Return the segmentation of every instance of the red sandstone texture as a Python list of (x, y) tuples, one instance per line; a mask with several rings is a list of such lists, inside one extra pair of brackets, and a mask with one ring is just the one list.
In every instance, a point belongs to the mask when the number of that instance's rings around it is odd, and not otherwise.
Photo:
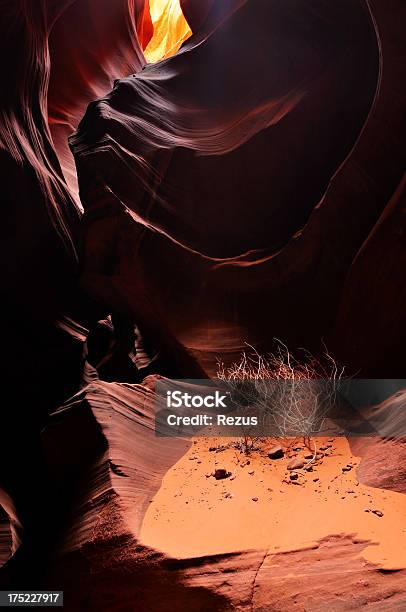
[[(303, 334), (320, 339), (325, 318), (334, 314), (328, 302), (331, 282), (338, 288), (331, 260), (325, 264), (321, 288), (306, 285), (324, 262), (320, 257), (320, 240), (327, 236), (324, 226), (313, 230), (310, 216), (324, 198), (330, 182), (352, 150), (370, 112), (378, 86), (380, 61), (377, 34), (367, 5), (353, 1), (338, 5), (317, 1), (284, 7), (278, 2), (229, 2), (220, 11), (218, 2), (200, 30), (185, 43), (178, 54), (116, 83), (112, 92), (91, 105), (70, 142), (76, 161), (83, 205), (89, 217), (109, 201), (126, 206), (135, 223), (129, 240), (140, 245), (136, 252), (146, 272), (151, 293), (165, 300), (167, 316), (182, 341), (205, 357), (228, 351), (238, 353), (244, 341), (269, 342), (276, 336), (290, 339), (288, 344), (309, 343)], [(131, 285), (137, 275), (135, 262), (128, 265), (124, 283)], [(338, 204), (343, 220), (341, 230), (346, 232), (346, 194)], [(337, 232), (339, 226), (328, 220), (328, 229)], [(292, 236), (301, 230), (306, 243)], [(340, 254), (348, 248), (340, 237)], [(333, 236), (326, 238), (333, 247)], [(306, 305), (306, 294), (313, 302)], [(101, 205), (100, 190), (105, 194)]]
[(379, 430), (381, 434), (371, 439), (356, 439), (350, 441), (354, 453), (359, 455), (363, 458), (358, 469), (358, 478), (367, 485), (404, 493), (406, 492), (406, 478), (404, 469), (406, 454), (405, 413), (406, 397), (404, 391), (400, 391), (388, 399), (368, 411), (368, 415), (374, 423), (379, 423)]
[[(359, 460), (348, 451), (345, 440), (335, 439), (322, 459), (305, 475), (308, 485), (282, 482), (286, 460), (269, 460), (254, 454), (248, 458), (241, 455), (238, 462), (252, 461), (248, 467), (233, 466), (235, 478), (232, 482), (207, 479), (204, 473), (211, 470), (214, 460), (225, 465), (237, 454), (231, 450), (215, 453), (208, 451), (209, 440), (198, 442), (154, 437), (153, 416), (156, 409), (152, 379), (148, 379), (145, 386), (120, 385), (95, 382), (53, 415), (42, 437), (46, 459), (61, 483), (75, 482), (75, 502), (57, 560), (48, 579), (51, 584), (62, 584), (67, 592), (67, 609), (77, 609), (86, 603), (92, 609), (130, 609), (137, 605), (146, 610), (171, 610), (186, 607), (201, 610), (258, 610), (321, 609), (354, 610), (364, 605), (367, 609), (396, 609), (404, 604), (406, 593), (406, 570), (398, 563), (404, 551), (400, 543), (405, 536), (402, 518), (403, 495), (357, 485), (356, 466)], [(212, 509), (206, 512), (203, 490), (208, 487), (214, 492), (210, 497)], [(280, 552), (275, 541), (266, 541), (267, 525), (278, 534)], [(393, 566), (397, 545), (387, 546), (391, 536), (399, 545), (397, 566)], [(272, 494), (265, 490), (269, 478), (279, 486)], [(355, 468), (343, 474), (340, 465), (351, 461)], [(330, 522), (333, 533), (313, 539), (314, 535), (327, 529)], [(224, 487), (235, 492), (228, 500), (220, 493)], [(246, 482), (256, 490), (257, 501), (252, 500)], [(382, 517), (372, 513), (376, 505), (384, 510)], [(160, 509), (158, 527), (154, 526), (155, 509)], [(258, 540), (257, 533), (261, 523), (265, 538)], [(188, 459), (199, 453), (202, 465)], [(283, 495), (287, 498), (280, 507), (276, 500)], [(73, 588), (80, 575), (81, 591)], [(335, 532), (334, 524), (341, 521), (341, 531)], [(226, 542), (225, 537), (234, 528), (234, 536)], [(277, 520), (287, 524), (278, 531)], [(159, 499), (166, 501), (169, 513), (163, 507)], [(142, 523), (146, 519), (149, 524), (148, 533)], [(148, 543), (156, 532), (154, 546)], [(253, 511), (252, 524), (246, 522)], [(196, 525), (190, 533), (189, 521)], [(74, 450), (70, 443), (75, 436)]]
[[(164, 483), (184, 464), (192, 441), (159, 439), (154, 434), (154, 379), (140, 385), (100, 381), (94, 367), (85, 362), (87, 327), (110, 314), (102, 304), (89, 304), (78, 287), (83, 243), (82, 206), (88, 221), (112, 207), (123, 211), (127, 221), (116, 255), (109, 261), (114, 308), (137, 313), (141, 296), (166, 313), (169, 345), (189, 348), (199, 363), (190, 365), (213, 374), (217, 357), (233, 361), (248, 342), (266, 351), (275, 337), (317, 352), (323, 341), (349, 373), (383, 377), (403, 376), (405, 331), (404, 234), (404, 29), (406, 8), (403, 0), (294, 0), (284, 3), (279, 0), (183, 0), (181, 4), (193, 34), (175, 56), (148, 66), (143, 53), (153, 33), (147, 0), (42, 0), (30, 2), (6, 0), (0, 15), (0, 61), (3, 83), (0, 105), (0, 161), (3, 205), (2, 252), (3, 352), (8, 361), (2, 376), (14, 399), (2, 408), (0, 450), (0, 586), (64, 588), (67, 610), (294, 610), (402, 610), (406, 604), (405, 570), (383, 536), (374, 550), (374, 524), (388, 525), (388, 534), (396, 537), (405, 489), (404, 440), (398, 435), (404, 412), (404, 392), (370, 410), (384, 416), (386, 431), (377, 439), (351, 441), (352, 480), (385, 505), (383, 515), (365, 513), (363, 538), (349, 529), (321, 534), (309, 544), (289, 545), (279, 552), (244, 533), (244, 545), (226, 548), (217, 522), (218, 537), (205, 552), (190, 535), (182, 558), (156, 537), (154, 547), (140, 537), (152, 513), (167, 495)], [(258, 524), (271, 524), (275, 516), (255, 491), (248, 501), (256, 506)], [(303, 488), (286, 482), (296, 513)], [(345, 500), (326, 497), (329, 510), (338, 515)], [(190, 493), (197, 510), (200, 480)], [(321, 517), (325, 507), (310, 497)], [(103, 251), (103, 233), (94, 242)]]
[[(76, 174), (65, 140), (77, 127), (89, 101), (107, 96), (92, 106), (72, 142), (82, 183), (95, 178), (136, 215), (133, 232), (152, 295), (164, 304), (179, 339), (192, 349), (209, 371), (219, 352), (233, 359), (246, 341), (269, 346), (275, 336), (294, 346), (318, 350), (321, 337), (353, 374), (397, 376), (403, 339), (402, 275), (398, 249), (404, 196), (401, 181), (404, 168), (402, 150), (404, 92), (402, 74), (404, 5), (397, 0), (385, 3), (348, 0), (340, 4), (319, 0), (284, 5), (258, 1), (253, 2), (183, 3), (194, 33), (176, 56), (146, 68), (142, 51), (152, 36), (149, 14), (143, 3), (115, 2), (100, 10), (100, 3), (44, 2), (32, 8), (9, 2), (3, 16), (2, 56), (7, 87), (2, 109), (3, 188), (13, 239), (5, 241), (5, 256), (19, 243), (18, 257), (10, 257), (3, 284), (5, 296), (26, 315), (29, 294), (29, 315), (45, 312), (46, 323), (67, 300), (77, 302), (73, 283), (79, 246)], [(129, 286), (138, 268), (134, 262), (122, 280)], [(138, 162), (125, 166), (125, 156), (136, 154)], [(23, 55), (13, 51), (15, 43), (31, 51)], [(363, 302), (366, 292), (370, 296), (366, 310)], [(88, 207), (85, 188), (82, 205)], [(35, 225), (39, 232), (26, 231)]]

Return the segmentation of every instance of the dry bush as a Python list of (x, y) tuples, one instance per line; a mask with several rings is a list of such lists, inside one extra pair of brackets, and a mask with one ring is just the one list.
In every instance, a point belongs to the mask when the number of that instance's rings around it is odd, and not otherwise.
[[(252, 346), (250, 354), (244, 353), (239, 362), (227, 367), (219, 363), (217, 376), (227, 386), (235, 400), (240, 412), (254, 410), (268, 430), (287, 447), (292, 446), (300, 438), (314, 454), (313, 461), (317, 451), (315, 437), (321, 433), (326, 417), (336, 401), (337, 384), (343, 376), (343, 369), (339, 368), (327, 351), (320, 360), (306, 351), (301, 352), (302, 360), (292, 356), (288, 348), (280, 341), (276, 352), (265, 357), (260, 355)], [(256, 438), (252, 436), (250, 430), (246, 428), (243, 432), (242, 445), (247, 453), (254, 446)]]

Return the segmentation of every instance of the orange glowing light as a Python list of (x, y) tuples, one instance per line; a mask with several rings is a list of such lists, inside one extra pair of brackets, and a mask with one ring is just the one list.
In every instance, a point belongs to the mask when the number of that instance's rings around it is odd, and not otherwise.
[(191, 35), (191, 31), (181, 9), (179, 0), (149, 0), (152, 23), (154, 28), (154, 32), (152, 37), (144, 52), (148, 62), (152, 63), (168, 57), (176, 53), (183, 42)]

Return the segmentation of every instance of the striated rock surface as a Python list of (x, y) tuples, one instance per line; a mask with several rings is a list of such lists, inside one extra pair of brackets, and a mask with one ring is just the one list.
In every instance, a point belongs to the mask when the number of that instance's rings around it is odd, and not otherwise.
[[(141, 0), (112, 2), (57, 0), (40, 0), (36, 2), (6, 0), (2, 5), (0, 20), (0, 62), (3, 78), (2, 96), (0, 103), (0, 167), (3, 211), (0, 256), (3, 262), (1, 293), (4, 325), (2, 342), (7, 364), (4, 376), (11, 386), (23, 376), (30, 398), (20, 397), (19, 404), (30, 405), (29, 419), (35, 419), (76, 391), (79, 387), (81, 356), (57, 326), (62, 312), (68, 312), (83, 321), (89, 308), (77, 291), (80, 207), (75, 189), (76, 178), (72, 176), (73, 162), (67, 144), (67, 137), (75, 128), (88, 102), (108, 90), (115, 78), (140, 69), (145, 62), (141, 47), (147, 43), (152, 33), (148, 4)], [(8, 421), (19, 417), (7, 414)]]
[[(187, 609), (194, 603), (198, 609), (226, 609), (217, 603), (223, 599), (201, 588), (189, 589), (183, 583), (183, 572), (157, 551), (153, 551), (139, 545), (137, 538), (142, 519), (150, 500), (159, 487), (164, 473), (188, 449), (188, 443), (182, 440), (155, 437), (153, 426), (154, 403), (153, 380), (142, 386), (93, 382), (68, 404), (54, 414), (43, 435), (44, 452), (48, 463), (56, 478), (64, 483), (62, 489), (69, 487), (76, 497), (71, 522), (61, 547), (59, 560), (50, 578), (51, 583), (62, 583), (69, 594), (67, 602), (68, 609), (77, 609), (85, 605), (90, 609), (126, 609), (136, 605), (144, 609), (171, 610), (174, 604)], [(81, 576), (81, 590), (75, 589), (79, 571)]]
[(62, 495), (69, 489), (74, 501), (70, 506), (70, 520), (46, 583), (66, 590), (66, 609), (128, 610), (136, 607), (154, 612), (186, 609), (201, 610), (302, 610), (304, 605), (316, 610), (338, 605), (340, 610), (379, 609), (380, 605), (396, 605), (404, 599), (406, 590), (406, 571), (382, 572), (374, 565), (362, 559), (362, 550), (369, 544), (350, 536), (331, 536), (305, 549), (271, 554), (266, 550), (212, 555), (198, 558), (173, 559), (140, 543), (139, 536), (143, 516), (168, 469), (186, 452), (190, 445), (186, 440), (155, 437), (153, 429), (154, 401), (154, 378), (148, 378), (143, 386), (94, 382), (53, 415), (43, 435), (43, 446), (47, 463), (58, 479)]
[[(302, 292), (309, 277), (317, 276), (321, 236), (328, 236), (324, 225), (308, 233), (306, 223), (355, 145), (372, 106), (379, 79), (379, 55), (377, 34), (367, 5), (363, 1), (347, 0), (338, 4), (317, 0), (288, 4), (261, 0), (214, 3), (206, 19), (176, 55), (117, 82), (110, 93), (90, 105), (71, 143), (77, 166), (82, 201), (89, 219), (102, 215), (107, 202), (126, 207), (133, 219), (133, 231), (127, 237), (129, 244), (137, 244), (136, 261), (127, 261), (124, 283), (130, 285), (141, 264), (155, 301), (164, 302), (171, 323), (181, 340), (201, 353), (238, 352), (243, 342), (260, 335), (265, 340), (290, 334), (293, 344), (304, 341), (300, 334), (318, 339), (321, 329), (322, 295), (309, 288)], [(299, 253), (294, 234), (302, 230), (308, 235)], [(323, 284), (333, 261), (324, 264)], [(330, 213), (326, 225), (338, 232)], [(307, 311), (304, 294), (313, 297)], [(308, 317), (316, 302), (320, 309)], [(339, 200), (340, 213), (347, 207)], [(313, 254), (309, 260), (309, 241)]]
[(406, 493), (406, 391), (400, 391), (380, 404), (367, 410), (365, 415), (377, 432), (374, 437), (350, 439), (353, 452), (362, 457), (357, 473), (360, 481), (370, 486)]
[(315, 546), (305, 550), (300, 550), (269, 556), (265, 555), (254, 582), (253, 589), (252, 610), (264, 611), (269, 610), (281, 612), (306, 609), (316, 612), (324, 610), (357, 610), (361, 608), (369, 610), (392, 610), (403, 605), (406, 588), (406, 570), (386, 574), (362, 559), (362, 552), (367, 543), (348, 536), (332, 536), (321, 541)]
[[(163, 477), (183, 456), (191, 446), (188, 440), (157, 437), (154, 432), (155, 396), (154, 392), (155, 378), (149, 377), (140, 385), (108, 383), (95, 380), (52, 415), (42, 434), (42, 452), (49, 477), (46, 514), (36, 527), (43, 529), (50, 524), (47, 514), (59, 521), (58, 537), (49, 543), (45, 533), (36, 536), (49, 550), (38, 577), (31, 561), (23, 571), (16, 565), (20, 583), (26, 575), (37, 587), (65, 589), (65, 609), (116, 610), (144, 609), (156, 612), (190, 609), (203, 611), (302, 610), (305, 605), (313, 610), (332, 609), (355, 610), (361, 607), (372, 610), (393, 609), (404, 601), (406, 590), (406, 570), (386, 572), (363, 558), (363, 550), (372, 543), (352, 535), (330, 535), (307, 547), (278, 553), (265, 548), (223, 553), (220, 546), (217, 554), (177, 559), (140, 542), (141, 524), (153, 498), (161, 487)], [(3, 560), (9, 556), (13, 540), (9, 508), (0, 521)], [(4, 573), (0, 572), (1, 587), (8, 588)]]
[(370, 486), (383, 488), (404, 493), (406, 493), (406, 475), (404, 466), (406, 461), (406, 437), (399, 439), (379, 439), (368, 444), (362, 453), (362, 461), (358, 470), (358, 475), (361, 481)]
[(77, 195), (77, 180), (73, 159), (68, 146), (68, 138), (76, 128), (89, 102), (103, 95), (111, 89), (114, 80), (139, 71), (146, 62), (142, 49), (146, 47), (152, 36), (153, 30), (148, 3), (143, 0), (119, 0), (115, 2), (108, 0), (76, 0), (56, 3), (59, 12), (53, 22), (49, 22), (49, 50), (51, 65), (49, 89), (47, 99), (50, 131), (63, 169), (65, 178), (73, 193)]
[(27, 317), (37, 318), (42, 314), (44, 319), (55, 314), (64, 285), (68, 289), (77, 258), (75, 241), (78, 229), (79, 214), (73, 199), (65, 183), (49, 130), (46, 110), (48, 81), (50, 70), (48, 44), (49, 24), (55, 15), (55, 6), (48, 3), (5, 2), (1, 14), (0, 64), (5, 85), (0, 104), (0, 161), (3, 209), (3, 237), (0, 255), (9, 264), (3, 267), (2, 280), (2, 301), (12, 308), (22, 308)]
[[(387, 376), (396, 376), (401, 368), (401, 339), (386, 338), (386, 328), (391, 327), (392, 276), (379, 271), (392, 263), (396, 274), (402, 279), (403, 266), (397, 267), (398, 257), (396, 251), (398, 240), (392, 241), (392, 230), (386, 222), (379, 231), (380, 246), (375, 238), (368, 250), (372, 258), (372, 244), (375, 251), (375, 260), (380, 262), (377, 270), (379, 289), (375, 289), (375, 266), (366, 269), (370, 260), (364, 257), (356, 263), (354, 278), (341, 298), (343, 284), (354, 259), (377, 222), (381, 225), (382, 214), (402, 180), (404, 165), (401, 142), (404, 137), (404, 116), (405, 90), (402, 83), (404, 48), (402, 32), (405, 10), (403, 2), (394, 1), (389, 3), (369, 2), (380, 46), (380, 78), (373, 107), (357, 142), (351, 153), (333, 177), (324, 196), (304, 227), (285, 247), (275, 254), (257, 261), (254, 255), (250, 260), (219, 263), (216, 282), (239, 288), (246, 287), (251, 296), (260, 286), (262, 299), (269, 293), (273, 303), (270, 311), (275, 321), (275, 334), (294, 343), (299, 336), (308, 346), (322, 330), (326, 330), (328, 346), (350, 370), (375, 376), (384, 371)], [(400, 219), (403, 206), (400, 199), (396, 197), (399, 212), (397, 232), (401, 232), (404, 224)], [(368, 344), (368, 339), (377, 336), (385, 354), (380, 355), (376, 344)], [(341, 300), (339, 319), (333, 323)], [(368, 316), (362, 321), (366, 300)], [(392, 218), (398, 217), (391, 202)], [(364, 275), (361, 283), (361, 260)]]
[[(67, 610), (255, 610), (352, 609), (400, 609), (405, 600), (405, 570), (386, 572), (361, 557), (366, 544), (355, 537), (332, 535), (308, 549), (271, 554), (265, 549), (178, 560), (140, 543), (140, 524), (165, 475), (187, 449), (188, 441), (155, 437), (153, 379), (138, 385), (99, 382), (90, 368), (84, 378), (91, 383), (47, 420), (47, 413), (81, 386), (85, 328), (59, 312), (86, 309), (76, 294), (80, 229), (75, 172), (66, 140), (91, 102), (73, 141), (84, 208), (98, 211), (100, 193), (128, 211), (131, 227), (121, 241), (121, 253), (132, 245), (137, 256), (120, 264), (116, 288), (135, 303), (140, 295), (131, 291), (131, 280), (142, 268), (154, 298), (164, 305), (180, 339), (212, 366), (219, 353), (234, 358), (246, 341), (259, 339), (266, 347), (275, 335), (294, 346), (317, 347), (322, 336), (350, 371), (392, 376), (403, 372), (404, 330), (404, 158), (402, 146), (405, 95), (403, 74), (405, 5), (403, 1), (253, 0), (181, 1), (193, 35), (176, 56), (144, 69), (143, 51), (153, 33), (147, 1), (43, 0), (36, 2), (5, 0), (0, 17), (0, 61), (4, 86), (0, 107), (0, 159), (3, 207), (1, 248), (3, 323), (2, 347), (8, 363), (2, 377), (15, 398), (2, 408), (0, 447), (1, 482), (8, 494), (0, 493), (0, 548), (1, 584), (7, 584), (12, 557), (20, 587), (65, 588)], [(373, 410), (384, 415), (382, 435), (354, 443), (362, 457), (358, 477), (368, 485), (405, 493), (405, 443), (397, 428), (404, 412), (404, 393)], [(24, 565), (18, 555), (21, 516), (32, 538)], [(379, 507), (366, 515), (383, 523)]]
[[(117, 82), (112, 92), (91, 105), (73, 143), (83, 189), (82, 198), (87, 209), (86, 177), (95, 177), (133, 213), (134, 232), (127, 240), (136, 245), (154, 299), (163, 303), (180, 339), (212, 366), (219, 352), (233, 360), (247, 341), (268, 346), (273, 337), (317, 351), (322, 336), (349, 370), (373, 373), (384, 366), (390, 376), (398, 366), (403, 339), (396, 336), (393, 317), (391, 333), (379, 331), (379, 342), (369, 345), (369, 328), (378, 318), (380, 331), (390, 327), (385, 315), (393, 308), (403, 282), (396, 237), (402, 227), (402, 150), (404, 89), (402, 75), (404, 5), (400, 0), (384, 3), (349, 0), (339, 3), (297, 0), (288, 7), (275, 1), (181, 2), (194, 34), (176, 56), (144, 69), (143, 51), (152, 36), (151, 16), (145, 2), (59, 2), (32, 3), (6, 2), (1, 21), (3, 74), (7, 85), (1, 107), (1, 161), (7, 214), (3, 258), (11, 262), (4, 273), (3, 291), (10, 315), (18, 307), (48, 321), (72, 298), (77, 259), (78, 225), (75, 172), (66, 142), (89, 101), (106, 94), (116, 78), (136, 74)], [(384, 260), (394, 268), (390, 275), (374, 263)], [(130, 265), (123, 281), (126, 285), (139, 268)], [(379, 271), (379, 290), (373, 293), (374, 279), (371, 270)], [(363, 295), (372, 294), (364, 318)], [(395, 326), (403, 325), (401, 300)], [(15, 45), (30, 52), (18, 54)]]

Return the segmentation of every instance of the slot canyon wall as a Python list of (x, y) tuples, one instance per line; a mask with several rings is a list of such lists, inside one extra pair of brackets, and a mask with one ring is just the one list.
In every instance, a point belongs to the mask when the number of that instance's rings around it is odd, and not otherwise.
[[(225, 610), (242, 584), (240, 609), (252, 609), (252, 578), (261, 565), (261, 554), (176, 563), (137, 545), (137, 528), (128, 529), (128, 490), (114, 485), (114, 459), (124, 455), (134, 490), (142, 484), (142, 505), (156, 491), (163, 474), (185, 449), (174, 445), (165, 457), (147, 450), (148, 465), (127, 452), (128, 439), (142, 440), (145, 427), (152, 433), (151, 388), (102, 382), (85, 361), (85, 341), (96, 310), (80, 288), (84, 219), (109, 218), (111, 208), (122, 211), (127, 221), (118, 255), (110, 263), (118, 300), (131, 306), (138, 301), (140, 275), (152, 302), (162, 305), (176, 340), (187, 348), (209, 376), (215, 372), (217, 357), (233, 362), (249, 343), (265, 353), (278, 337), (294, 351), (299, 346), (318, 353), (326, 348), (350, 374), (382, 378), (406, 378), (403, 354), (406, 339), (404, 138), (405, 134), (404, 30), (406, 7), (403, 0), (290, 0), (181, 0), (181, 7), (192, 32), (175, 55), (149, 65), (144, 54), (154, 34), (149, 0), (3, 0), (0, 16), (0, 58), (3, 80), (0, 108), (0, 167), (3, 205), (2, 278), (4, 381), (13, 398), (2, 405), (0, 454), (0, 566), (13, 556), (19, 545), (20, 523), (37, 538), (50, 520), (49, 537), (61, 526), (49, 518), (69, 506), (71, 479), (83, 470), (89, 481), (81, 481), (61, 561), (51, 579), (74, 583), (82, 567), (93, 590), (96, 581), (106, 582), (106, 593), (117, 579), (126, 593), (131, 583), (111, 557), (119, 548), (137, 580), (166, 581), (188, 606), (196, 590), (205, 605)], [(232, 573), (243, 566), (243, 582), (213, 587), (213, 568)], [(39, 487), (47, 487), (58, 461), (67, 482), (57, 484), (34, 509)], [(321, 544), (327, 559), (339, 551), (345, 566), (349, 543), (341, 540)], [(371, 450), (362, 467), (367, 481), (380, 481)], [(350, 591), (368, 570), (383, 581), (382, 575), (356, 564)], [(92, 499), (98, 486), (108, 491), (95, 508)], [(73, 436), (80, 431), (76, 461), (70, 456)], [(90, 537), (86, 528), (101, 515), (100, 529)], [(280, 557), (281, 571), (291, 575), (290, 558)], [(107, 533), (112, 517), (117, 519), (117, 533)], [(102, 609), (103, 592), (93, 603)]]
[(76, 159), (83, 204), (90, 215), (97, 214), (99, 196), (91, 197), (96, 182), (106, 192), (105, 200), (125, 206), (134, 221), (134, 235), (130, 242), (135, 252), (133, 270), (116, 270), (124, 300), (131, 301), (131, 285), (135, 289), (140, 260), (152, 295), (164, 302), (171, 324), (186, 345), (193, 349), (209, 371), (217, 355), (235, 357), (247, 342), (266, 350), (277, 336), (291, 347), (302, 346), (317, 352), (322, 340), (352, 374), (398, 376), (403, 333), (401, 275), (397, 281), (395, 269), (389, 276), (375, 264), (366, 275), (357, 269), (370, 257), (379, 259), (385, 269), (391, 259), (400, 276), (398, 239), (391, 235), (390, 226), (400, 231), (397, 221), (383, 223), (382, 213), (395, 209), (402, 215), (404, 161), (400, 144), (403, 134), (401, 70), (401, 35), (392, 19), (401, 11), (399, 6), (350, 1), (334, 6), (329, 2), (294, 2), (283, 8), (276, 2), (235, 2), (214, 4), (208, 17), (174, 57), (146, 67), (134, 76), (118, 81), (111, 93), (91, 105), (70, 143)]
[[(181, 3), (194, 33), (182, 46), (181, 52), (158, 64), (146, 65), (142, 51), (153, 37), (149, 6), (141, 2), (107, 2), (102, 11), (98, 3), (78, 2), (4, 3), (2, 48), (5, 77), (2, 129), (3, 189), (7, 217), (3, 256), (9, 260), (2, 288), (9, 316), (16, 315), (15, 331), (34, 311), (44, 324), (75, 303), (80, 208), (98, 206), (85, 193), (92, 181), (101, 183), (134, 218), (134, 277), (140, 260), (152, 296), (163, 303), (177, 336), (198, 355), (209, 371), (216, 355), (237, 355), (247, 342), (267, 349), (276, 336), (293, 348), (300, 345), (318, 351), (321, 338), (349, 371), (369, 375), (398, 375), (403, 340), (402, 255), (401, 220), (404, 203), (402, 139), (404, 128), (401, 68), (404, 55), (400, 25), (403, 7), (394, 0), (382, 7), (379, 3), (349, 0), (335, 7), (328, 1), (294, 2), (288, 8), (258, 0), (254, 2)], [(70, 135), (83, 193), (80, 204), (73, 158), (67, 146)], [(128, 269), (122, 284), (129, 286), (134, 282)]]

